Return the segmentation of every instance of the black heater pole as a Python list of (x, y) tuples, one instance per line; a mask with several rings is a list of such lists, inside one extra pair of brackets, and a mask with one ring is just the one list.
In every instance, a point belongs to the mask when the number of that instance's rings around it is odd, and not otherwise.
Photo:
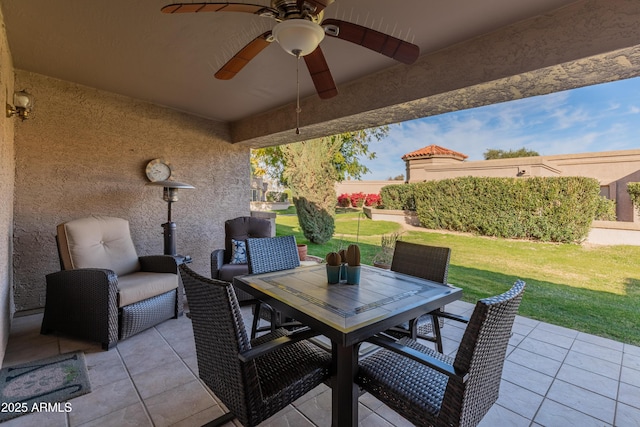
[(162, 224), (164, 231), (164, 255), (170, 255), (175, 256), (177, 255), (176, 242), (176, 224), (171, 221), (171, 208), (172, 202), (168, 200), (168, 219), (166, 223)]
[(145, 185), (150, 185), (163, 187), (163, 198), (168, 204), (168, 214), (166, 223), (162, 224), (164, 239), (164, 254), (176, 257), (177, 255), (176, 240), (176, 224), (172, 220), (172, 203), (178, 201), (178, 189), (193, 189), (193, 185), (178, 182), (176, 181), (164, 180), (162, 181), (155, 181), (149, 182)]

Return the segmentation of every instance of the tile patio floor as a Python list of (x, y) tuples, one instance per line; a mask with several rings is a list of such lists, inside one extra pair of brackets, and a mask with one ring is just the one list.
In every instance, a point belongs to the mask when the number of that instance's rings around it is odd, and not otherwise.
[[(195, 351), (190, 320), (186, 317), (168, 321), (119, 343), (115, 349), (105, 352), (98, 345), (57, 336), (41, 336), (39, 332), (42, 314), (14, 318), (3, 367), (76, 350), (85, 351), (93, 392), (71, 400), (73, 410), (69, 413), (29, 414), (3, 423), (1, 427), (26, 426), (200, 426), (223, 412), (216, 398), (198, 381)], [(482, 427), (505, 426), (640, 426), (640, 348), (517, 316), (503, 373), (499, 400), (481, 423)], [(330, 426), (331, 390), (325, 386), (320, 386), (261, 425), (266, 426)], [(360, 397), (360, 426), (411, 426), (408, 422), (367, 394)], [(448, 323), (443, 329), (445, 352), (454, 351), (463, 331), (457, 323)], [(470, 303), (456, 302), (447, 306), (448, 311), (469, 314), (473, 307)]]

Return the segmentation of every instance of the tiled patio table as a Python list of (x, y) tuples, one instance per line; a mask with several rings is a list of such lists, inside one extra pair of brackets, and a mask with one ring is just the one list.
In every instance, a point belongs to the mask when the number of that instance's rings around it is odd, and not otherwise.
[(234, 277), (234, 285), (271, 305), (276, 309), (310, 327), (331, 340), (333, 357), (332, 394), (332, 427), (358, 426), (358, 388), (353, 382), (357, 369), (359, 344), (373, 335), (459, 299), (463, 296), (461, 289), (394, 272), (362, 265), (360, 285), (327, 284), (325, 265), (319, 265), (263, 274)]

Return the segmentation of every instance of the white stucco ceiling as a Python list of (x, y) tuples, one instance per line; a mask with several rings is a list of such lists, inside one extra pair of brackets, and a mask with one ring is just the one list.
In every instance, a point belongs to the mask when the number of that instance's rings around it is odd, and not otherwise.
[[(76, 0), (13, 0), (1, 2), (14, 67), (151, 102), (219, 121), (232, 122), (248, 118), (290, 103), (295, 99), (295, 58), (287, 54), (276, 44), (270, 45), (232, 80), (223, 81), (213, 78), (214, 72), (245, 44), (274, 25), (273, 20), (239, 12), (168, 15), (159, 12), (170, 0), (120, 0), (98, 1)], [(563, 7), (575, 0), (337, 0), (325, 10), (325, 16), (355, 22), (405, 39), (418, 45), (423, 56), (520, 21)], [(321, 45), (339, 90), (348, 83), (396, 65), (395, 61), (342, 40), (325, 38)], [(303, 62), (301, 62), (301, 92), (304, 96), (317, 97)], [(268, 5), (268, 0), (253, 0), (252, 3)], [(377, 81), (376, 85), (384, 86), (386, 81)]]

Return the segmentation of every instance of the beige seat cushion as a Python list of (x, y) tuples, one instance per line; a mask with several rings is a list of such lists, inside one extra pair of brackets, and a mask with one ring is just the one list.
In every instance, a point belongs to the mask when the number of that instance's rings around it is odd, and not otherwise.
[(118, 218), (102, 216), (92, 216), (90, 217), (73, 220), (58, 226), (57, 231), (61, 259), (65, 270), (84, 268), (100, 268), (113, 270), (118, 276), (132, 273), (140, 270), (138, 258), (130, 233), (128, 221)]
[(131, 274), (118, 277), (119, 302), (118, 302), (120, 308), (172, 290), (178, 288), (178, 274), (168, 273), (137, 272)]

